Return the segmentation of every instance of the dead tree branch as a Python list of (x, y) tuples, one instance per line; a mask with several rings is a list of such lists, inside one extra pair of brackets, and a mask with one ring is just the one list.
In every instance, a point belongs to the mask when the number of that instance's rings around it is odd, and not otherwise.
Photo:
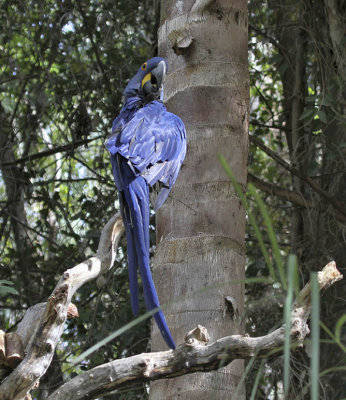
[[(199, 371), (205, 372), (218, 369), (225, 366), (235, 359), (248, 359), (256, 354), (258, 358), (268, 357), (268, 354), (281, 354), (285, 339), (285, 327), (283, 326), (269, 334), (265, 336), (255, 338), (244, 335), (236, 335), (225, 337), (208, 345), (209, 337), (206, 328), (199, 326), (185, 336), (185, 342), (176, 348), (175, 352), (171, 350), (162, 352), (146, 353), (123, 359), (119, 359), (99, 366), (72, 379), (49, 396), (47, 400), (68, 400), (72, 398), (76, 400), (87, 399), (121, 388), (129, 387), (137, 383), (141, 383), (164, 378), (171, 378)], [(309, 331), (307, 324), (311, 306), (311, 288), (309, 282), (299, 294), (292, 308), (291, 329), (291, 336), (293, 345), (302, 344)], [(329, 262), (318, 275), (320, 290), (324, 290), (343, 278), (333, 262)]]
[[(28, 392), (32, 389), (36, 382), (44, 375), (50, 364), (57, 344), (63, 331), (69, 305), (74, 294), (82, 285), (104, 273), (112, 267), (119, 241), (124, 231), (122, 220), (117, 213), (108, 222), (103, 229), (100, 240), (97, 255), (92, 257), (72, 268), (65, 271), (45, 305), (40, 304), (30, 309), (31, 316), (23, 319), (22, 326), (19, 326), (23, 341), (26, 345), (26, 355), (24, 359), (18, 366), (0, 385), (0, 400), (23, 400)], [(24, 328), (24, 324), (36, 328), (33, 330)], [(41, 313), (37, 314), (40, 308)]]

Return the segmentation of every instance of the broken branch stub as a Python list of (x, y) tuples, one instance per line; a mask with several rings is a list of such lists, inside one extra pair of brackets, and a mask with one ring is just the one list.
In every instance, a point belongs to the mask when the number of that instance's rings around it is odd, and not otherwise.
[(11, 332), (5, 334), (5, 341), (6, 355), (4, 364), (8, 367), (12, 369), (13, 369), (23, 360), (24, 356), (24, 351), (22, 342), (21, 338), (18, 334)]

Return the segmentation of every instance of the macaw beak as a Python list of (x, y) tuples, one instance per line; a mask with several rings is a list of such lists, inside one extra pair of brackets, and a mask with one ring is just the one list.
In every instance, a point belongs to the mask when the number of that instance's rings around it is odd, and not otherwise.
[(142, 82), (142, 86), (143, 90), (146, 95), (151, 94), (159, 94), (162, 89), (165, 76), (166, 72), (166, 65), (164, 61), (160, 61), (160, 63), (149, 73), (143, 78)]
[(162, 89), (163, 84), (166, 72), (166, 65), (164, 61), (160, 61), (160, 63), (151, 71), (152, 77), (151, 76), (152, 83), (156, 84), (159, 89)]

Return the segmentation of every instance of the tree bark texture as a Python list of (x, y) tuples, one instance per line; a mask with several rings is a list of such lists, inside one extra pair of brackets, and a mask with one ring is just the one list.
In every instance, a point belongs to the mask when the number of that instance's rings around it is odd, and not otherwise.
[[(161, 23), (159, 31), (159, 54), (168, 60), (169, 71), (165, 86), (165, 102), (169, 110), (180, 116), (186, 125), (188, 141), (187, 155), (170, 198), (157, 214), (157, 245), (154, 269), (154, 279), (157, 284), (161, 304), (169, 304), (163, 309), (174, 338), (179, 346), (185, 334), (200, 323), (207, 328), (212, 341), (229, 334), (241, 334), (243, 330), (242, 324), (225, 312), (225, 296), (231, 296), (234, 300), (239, 314), (243, 312), (244, 284), (240, 282), (244, 277), (245, 258), (244, 245), (245, 212), (230, 182), (216, 158), (220, 154), (225, 156), (240, 183), (246, 185), (247, 140), (249, 87), (247, 63), (247, 2), (242, 0), (226, 1), (172, 1), (162, 2)], [(243, 361), (234, 361), (230, 365), (215, 372), (191, 375), (153, 383), (150, 392), (150, 399), (218, 399), (231, 398), (243, 372)], [(164, 346), (157, 328), (152, 325), (153, 351), (162, 350)], [(242, 388), (236, 398), (244, 398)]]

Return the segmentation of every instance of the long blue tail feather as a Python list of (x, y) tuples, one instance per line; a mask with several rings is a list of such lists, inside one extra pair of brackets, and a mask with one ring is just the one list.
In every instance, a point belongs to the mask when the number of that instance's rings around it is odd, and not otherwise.
[[(121, 167), (121, 190), (123, 197), (121, 203), (127, 238), (129, 276), (132, 308), (135, 315), (138, 313), (138, 294), (137, 265), (141, 276), (146, 307), (148, 311), (160, 307), (160, 304), (150, 270), (149, 251), (149, 223), (150, 211), (149, 188), (147, 183), (143, 177), (139, 176), (135, 177), (132, 171), (124, 159), (120, 159)], [(162, 311), (160, 310), (154, 314), (154, 318), (165, 341), (170, 348), (175, 349), (175, 344)]]
[(111, 161), (113, 169), (113, 172), (116, 184), (119, 189), (119, 195), (120, 209), (124, 224), (125, 228), (127, 241), (128, 269), (131, 303), (132, 310), (134, 315), (137, 316), (139, 312), (138, 283), (138, 264), (136, 248), (130, 221), (130, 210), (124, 198), (124, 193), (122, 189), (124, 185), (122, 174), (118, 172), (120, 172), (120, 164), (121, 160), (116, 156), (112, 156)]
[[(139, 268), (142, 280), (144, 296), (146, 306), (149, 311), (156, 308), (160, 307), (160, 305), (155, 286), (151, 274), (149, 260), (149, 217), (150, 213), (149, 204), (149, 189), (145, 179), (139, 176), (132, 181), (129, 185), (129, 189), (132, 202), (131, 213), (132, 227), (134, 231), (134, 235), (137, 253)], [(161, 310), (154, 314), (154, 318), (164, 339), (169, 347), (175, 349), (175, 344), (168, 327), (163, 313)]]
[(135, 242), (133, 235), (133, 231), (129, 223), (126, 221), (125, 225), (127, 242), (128, 266), (129, 281), (131, 301), (132, 310), (134, 315), (137, 316), (139, 312), (138, 285), (138, 273), (137, 269), (138, 267), (138, 263)]

